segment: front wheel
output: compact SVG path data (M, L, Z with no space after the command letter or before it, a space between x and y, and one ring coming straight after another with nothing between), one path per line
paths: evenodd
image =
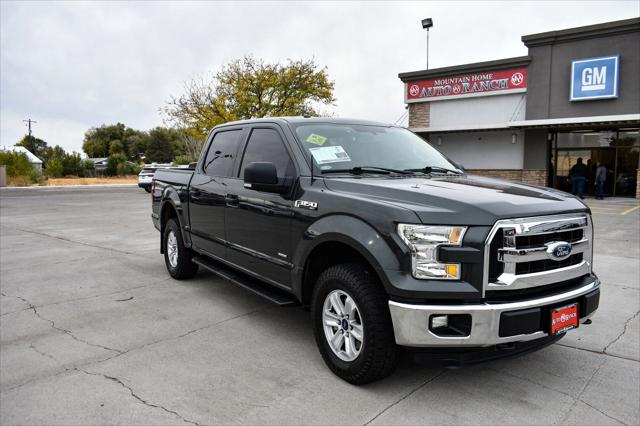
M394 369L397 363L398 352L394 337L386 293L373 273L363 265L354 263L337 265L329 268L320 275L314 288L311 312L313 318L314 332L317 345L326 364L336 375L353 384L365 384L388 376Z
M163 237L165 264L170 275L175 279L181 280L193 277L198 272L198 265L192 262L193 253L189 248L185 247L182 238L179 225L176 219L170 219L165 226Z

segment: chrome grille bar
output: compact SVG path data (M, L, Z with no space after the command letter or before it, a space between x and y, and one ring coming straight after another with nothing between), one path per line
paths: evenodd
M536 287L560 282L586 275L591 272L592 264L592 240L593 234L590 216L585 213L501 220L496 223L490 232L485 243L484 276L484 292L498 290L518 290ZM571 246L571 256L581 254L582 260L576 257L576 263L569 266L559 263L563 258L557 258L552 255L554 245L565 241L555 239L534 247L518 248L517 243L517 237L545 235L570 231L577 231L578 239L582 229L582 238L577 241L568 242ZM548 269L537 272L517 274L516 265L536 261L549 261ZM499 261L502 268L501 272L491 283L489 279L490 261ZM501 229L502 241L497 250L491 250L491 243ZM559 261L556 268L554 261Z

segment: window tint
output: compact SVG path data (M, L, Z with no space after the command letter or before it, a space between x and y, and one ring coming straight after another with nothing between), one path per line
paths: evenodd
M244 177L244 170L247 165L254 162L270 162L274 164L277 170L278 177L280 178L293 175L295 170L291 159L278 132L272 129L254 129L251 134L244 155L239 177Z
M203 166L204 172L210 176L228 176L231 174L234 161L242 131L239 129L237 130L226 131L216 133L212 142L208 150L207 156Z

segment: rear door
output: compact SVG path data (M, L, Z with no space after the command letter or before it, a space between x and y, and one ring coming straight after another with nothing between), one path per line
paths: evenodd
M244 187L243 175L245 166L253 162L271 162L276 166L278 177L287 177L295 185L297 170L282 133L278 127L261 124L252 127L235 177L228 180L227 192L226 226L229 245L227 257L230 261L276 284L289 288L290 284L292 250L290 234L293 211L292 191L286 194L267 193Z
M236 159L244 134L244 128L240 127L222 128L214 133L206 153L197 166L189 188L189 211L192 240L195 247L199 250L220 258L225 258L226 254L225 211L228 180L234 172Z

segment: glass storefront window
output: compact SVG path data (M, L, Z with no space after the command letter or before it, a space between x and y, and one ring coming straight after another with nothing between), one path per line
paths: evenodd
M630 128L630 129L595 131L590 130L569 132L558 132L554 136L552 164L554 169L553 183L554 187L568 192L572 191L569 175L572 166L576 164L578 158L581 157L589 170L584 194L595 195L595 173L599 163L607 168L604 190L606 195L625 196L634 196L636 190L637 170L640 166L640 133L638 129Z
M586 131L559 133L557 135L557 148L586 148L609 147L614 139L616 138L616 131L595 131L590 130Z

